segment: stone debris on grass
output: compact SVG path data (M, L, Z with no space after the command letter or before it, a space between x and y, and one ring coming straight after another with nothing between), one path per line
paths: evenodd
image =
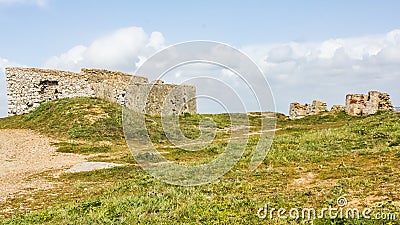
M86 172L103 169L107 169L117 167L125 166L124 164L120 164L103 162L84 162L79 164L78 164L67 170L66 171L67 173Z

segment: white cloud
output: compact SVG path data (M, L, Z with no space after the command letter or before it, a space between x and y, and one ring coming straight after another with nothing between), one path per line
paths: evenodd
M308 102L314 99L320 99L326 101L330 104L344 104L344 98L347 93L359 92L364 93L370 90L380 90L390 93L395 105L400 105L400 89L398 85L400 81L400 30L395 30L383 35L332 39L320 42L306 43L296 42L251 46L246 46L241 49L254 59L262 69L271 84L277 104L278 111L288 112L288 104L293 101Z
M280 63L281 63L292 60L293 55L293 51L291 47L286 45L284 46L279 46L272 49L269 52L266 60L271 62Z
M0 5L35 5L41 7L47 6L48 0L0 0Z
M79 45L72 48L68 51L58 56L54 56L47 60L44 67L71 70L76 71L83 67L105 68L108 69L128 71L133 71L146 60L146 58L164 46L164 38L162 34L158 32L154 32L149 35L140 27L128 27L116 31L109 35L96 39L88 46Z
M153 32L150 37L149 43L145 46L148 47L153 48L155 50L159 50L159 49L163 48L165 40L163 36L160 32Z

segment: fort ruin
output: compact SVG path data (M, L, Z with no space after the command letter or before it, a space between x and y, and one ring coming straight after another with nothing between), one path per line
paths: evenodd
M369 115L374 114L379 111L393 111L397 110L393 106L389 96L389 94L381 92L375 91L371 91L366 94L350 94L346 95L345 106L341 105L333 105L331 109L332 112L336 112L343 111L347 114L353 116ZM311 105L308 104L302 105L299 103L290 103L289 119L297 119L302 118L309 115L314 115L324 111L328 111L326 107L326 103L315 100Z
M317 101L319 100L315 100L311 103L313 104L306 104L302 105L302 104L295 102L296 103L291 103L290 106L289 118L292 119L297 119L302 118L309 115L315 115L319 113L324 111L328 111L327 109L327 105L325 102Z
M193 114L197 113L196 96L196 87L188 85L165 84L163 81L157 80L149 83L148 78L120 72L98 69L83 69L78 73L67 71L32 68L21 68L14 67L10 68L6 68L6 72L8 103L8 116L25 114L35 109L42 103L61 98L82 97L97 97L126 106L134 111L149 114L162 114L167 115L188 113ZM349 115L357 116L374 114L379 111L396 111L391 102L389 94L376 91L371 91L366 94L347 94L345 105L336 105L332 106L331 111L344 111ZM302 118L309 115L314 115L324 111L328 111L326 103L316 100L310 104L290 103L289 119L295 119Z
M379 111L395 111L395 110L390 99L389 94L376 91L371 91L366 94L350 94L346 96L346 106L345 110L348 115L355 115L353 116L362 115L367 115L374 114Z
M42 103L61 98L82 97L97 97L126 106L134 111L150 114L176 114L189 113L193 114L197 112L196 99L196 88L193 86L185 85L165 84L161 81L156 81L150 84L146 77L137 76L125 73L98 69L82 69L79 73L57 70L30 68L12 68L6 68L6 72L8 103L8 116L25 114L35 109ZM129 98L126 97L128 91Z

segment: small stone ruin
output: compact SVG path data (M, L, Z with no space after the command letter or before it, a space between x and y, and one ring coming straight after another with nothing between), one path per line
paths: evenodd
M302 118L309 115L315 115L321 112L326 111L327 111L327 105L325 102L317 101L319 100L315 100L311 103L313 104L307 104L303 105L299 103L291 103L290 105L290 109L289 118L292 119L297 119Z
M347 114L353 116L369 115L374 114L379 111L395 111L395 106L394 108L390 99L389 94L381 92L375 91L371 91L366 94L347 94L346 99L345 106L341 105L333 105L331 109L332 112L339 112L343 111ZM302 105L299 103L291 103L290 106L289 119L297 119L302 118L309 115L314 115L324 111L328 111L326 103L320 101L314 100L311 105L308 104Z
M357 116L374 114L379 111L393 111L395 110L390 99L389 94L376 91L371 91L366 94L348 94L346 97L346 105L345 110L348 115Z

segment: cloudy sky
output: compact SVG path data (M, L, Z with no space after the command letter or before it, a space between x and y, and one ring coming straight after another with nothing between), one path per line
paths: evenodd
M372 0L336 1L188 1L118 1L72 0L68 1L54 0L0 0L0 118L7 115L7 101L4 68L8 66L41 67L78 71L83 67L100 68L132 72L154 53L168 46L192 40L210 40L226 43L242 51L252 58L261 69L270 84L275 99L277 111L287 114L289 102L296 101L304 103L317 99L328 102L328 106L335 104L343 104L346 93L365 93L371 90L388 91L395 106L400 106L400 13L400 1L376 1ZM181 83L183 70L175 70L175 76L168 77L167 82ZM218 85L204 85L199 87L201 94L206 91L217 92ZM219 74L213 70L208 75L228 79L222 68ZM202 112L212 111L207 102L201 102L200 108ZM186 67L186 74L191 68ZM242 89L234 87L238 92ZM203 74L210 72L205 70Z

